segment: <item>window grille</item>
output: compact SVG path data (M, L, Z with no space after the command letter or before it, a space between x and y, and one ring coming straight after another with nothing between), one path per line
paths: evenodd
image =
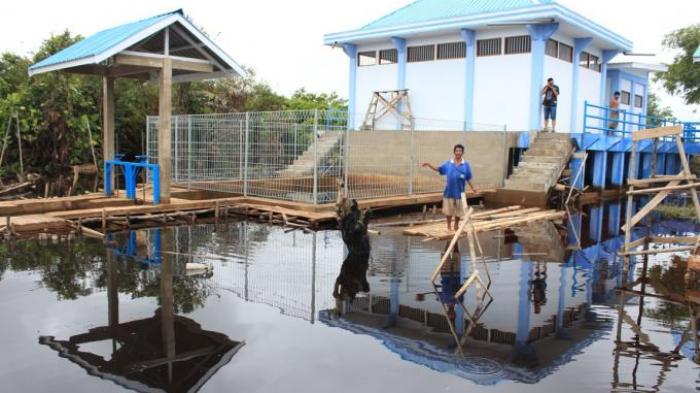
M627 105L631 104L630 103L630 93L626 91L622 90L624 91L621 91L621 103Z
M498 55L502 54L501 45L501 38L495 38L489 39L477 40L477 56L489 56Z
M643 106L643 96L635 94L634 105L637 108L642 108Z
M408 47L407 62L416 62L429 61L434 60L435 54L435 45L424 45L422 46Z
M579 61L579 65L584 68L588 68L589 66L589 64L590 54L584 51L580 55Z
M379 63L380 65L387 64L394 64L398 62L398 53L397 49L387 49L383 50L379 50Z
M376 63L376 51L366 51L362 52L359 52L357 56L358 56L357 63L358 66L366 66L375 65Z
M569 62L573 62L573 48L570 46L560 42L559 43L558 58L565 61Z
M589 59L589 68L592 70L599 72L601 71L601 63L599 57L590 54Z
M466 58L466 46L465 42L452 42L450 43L443 43L437 45L437 59L451 59Z
M550 56L553 57L557 58L558 56L558 42L552 39L549 39L546 44L546 46L545 53Z
M505 54L514 54L531 53L531 39L529 35L522 35L524 36L505 37Z

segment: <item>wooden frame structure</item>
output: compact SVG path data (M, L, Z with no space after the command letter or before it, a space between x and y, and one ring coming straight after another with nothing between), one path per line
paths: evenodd
M441 302L451 333L457 345L457 352L463 354L463 345L470 333L493 300L494 299L489 290L491 279L487 264L483 259L483 252L472 221L474 209L467 205L465 193L461 193L461 201L464 212L463 220L444 252L440 262L431 276L431 283L435 293L440 299L440 292L438 288L437 280L444 265L450 258L462 234L466 233L469 249L471 268L471 274L453 296L464 312L469 324L462 337L458 337L454 322L448 317L448 309L442 301ZM471 286L476 286L477 307L471 313L459 299ZM487 281L482 278L478 266L479 259L482 263L487 276ZM485 302L488 295L489 301ZM479 254L477 258L477 248Z
M625 239L624 248L621 254L624 258L623 273L624 280L628 277L631 256L684 251L696 251L700 242L700 235L687 239L679 239L677 243L686 243L690 240L695 246L675 247L641 251L632 250L644 242L644 238L637 241L632 241L632 233L636 225L653 211L664 199L675 191L689 190L695 208L696 218L700 223L700 202L697 195L697 188L700 187L700 182L696 182L696 176L691 172L681 136L683 130L681 125L641 130L632 133L632 141L630 161L630 171L628 183L626 214L625 224L622 228L625 233ZM680 172L676 175L664 176L656 176L655 167L658 138L673 138L676 143L682 167ZM637 160L636 162L638 141L653 139L654 147L652 151L652 173L650 178L636 179ZM634 197L639 195L647 195L652 198L637 212L633 216ZM630 284L627 288L633 287L640 283L635 282Z
M401 129L410 130L414 129L414 119L410 104L408 89L400 90L378 91L373 92L362 126L362 130L374 130L377 121L390 114L394 115L400 122Z

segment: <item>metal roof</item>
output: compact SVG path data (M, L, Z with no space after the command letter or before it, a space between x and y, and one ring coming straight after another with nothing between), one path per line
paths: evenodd
M364 26L363 29L381 28L401 25L425 21L463 16L474 14L510 10L520 8L529 7L535 5L552 3L554 0L439 0L418 0L410 4L378 19Z
M212 58L214 63L220 66L217 76L227 73L232 74L245 75L244 69L239 65L188 20L181 9L174 11L158 15L145 19L125 24L98 32L30 66L28 71L30 75L57 70L68 70L93 65L104 65L106 60L120 52L131 48L139 44L152 46L153 38L167 27L174 25L178 34L176 38L183 38L190 41L197 41L206 52L199 57ZM143 48L147 50L152 48Z
M693 55L693 61L696 62L700 62L700 46L698 46L698 47L695 51Z
M384 41L393 37L412 37L431 34L453 33L465 28L476 30L492 28L500 24L509 25L523 25L555 22L560 24L560 30L565 31L572 35L593 38L596 45L603 49L623 51L631 51L633 46L630 40L557 3L553 0L417 0L410 4L355 30L331 33L324 35L324 44L329 45Z

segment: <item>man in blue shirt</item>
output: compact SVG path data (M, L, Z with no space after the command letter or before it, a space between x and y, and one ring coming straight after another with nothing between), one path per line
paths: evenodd
M463 160L464 146L459 143L453 147L454 158L446 161L438 167L436 167L429 163L423 163L422 166L427 167L446 177L446 186L443 195L443 213L446 217L448 230L458 230L460 218L464 216L464 208L461 202L461 195L465 190L465 185L468 184L474 193L478 190L471 184L472 175L469 164ZM454 216L454 228L451 224Z

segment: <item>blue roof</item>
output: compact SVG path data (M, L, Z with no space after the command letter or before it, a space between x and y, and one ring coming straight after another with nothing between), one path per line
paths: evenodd
M549 4L555 2L552 0L418 0L410 4L378 19L364 26L362 29L371 29L397 26L431 20L451 18L483 13L496 12L529 7L541 4Z
M183 11L179 9L175 11L155 16L142 20L122 25L101 31L66 48L48 57L29 67L30 72L37 69L87 58L99 55L144 30L154 25L167 18L177 14L182 15Z

